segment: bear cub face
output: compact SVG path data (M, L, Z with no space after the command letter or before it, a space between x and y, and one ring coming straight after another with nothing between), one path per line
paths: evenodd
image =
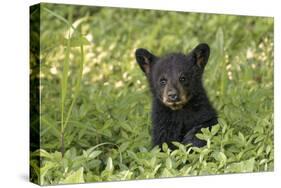
M136 50L135 54L137 62L142 70L145 74L148 79L153 96L158 99L167 107L174 111L179 110L185 107L191 99L203 90L202 81L202 76L204 69L209 57L210 49L208 45L203 42L196 47L188 54L176 53L169 54L161 58L154 55L147 50L141 48Z

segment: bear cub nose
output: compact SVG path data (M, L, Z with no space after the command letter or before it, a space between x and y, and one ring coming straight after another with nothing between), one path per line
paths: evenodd
M172 90L173 91L170 91L166 94L168 94L168 99L172 102L176 102L180 99L179 98L176 91Z

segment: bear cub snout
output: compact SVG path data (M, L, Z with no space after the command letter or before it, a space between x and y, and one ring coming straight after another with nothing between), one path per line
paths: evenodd
M136 50L135 55L137 62L147 78L153 98L152 111L152 141L153 146L157 145L161 146L165 141L172 150L176 147L170 142L175 141L185 144L191 143L193 146L200 147L204 146L206 142L197 138L195 134L199 133L201 128L211 127L217 123L217 113L210 103L202 83L202 78L204 70L209 58L210 53L210 49L208 45L204 43L201 43L194 48L189 54L177 53L173 53L160 57L154 55L146 49L140 48Z

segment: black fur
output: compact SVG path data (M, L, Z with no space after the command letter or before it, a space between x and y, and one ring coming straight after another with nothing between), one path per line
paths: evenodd
M175 147L170 142L175 141L187 144L191 143L194 146L200 147L204 146L206 142L197 138L195 134L199 132L201 128L211 127L217 123L217 116L216 112L210 103L207 96L202 83L202 77L204 69L209 57L210 49L207 44L200 44L187 55L180 53L173 53L160 58L156 56L144 49L137 49L135 55L138 63L148 79L153 98L152 111L152 121L153 125L152 132L152 138L153 146L158 145L162 145L165 141L172 150Z

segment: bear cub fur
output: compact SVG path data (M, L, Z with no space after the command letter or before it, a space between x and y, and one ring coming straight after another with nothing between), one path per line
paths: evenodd
M135 55L138 64L147 77L153 98L152 111L152 141L153 146L159 145L161 147L165 141L171 149L175 149L175 147L172 143L173 140L185 144L192 144L193 146L200 147L204 146L206 142L197 138L195 135L203 128L209 127L210 128L217 123L217 115L215 110L209 101L202 83L202 76L210 54L210 49L208 45L204 43L202 43L197 46L188 54L178 53L172 53L162 57L158 57L154 55L147 50L142 48L136 50Z

